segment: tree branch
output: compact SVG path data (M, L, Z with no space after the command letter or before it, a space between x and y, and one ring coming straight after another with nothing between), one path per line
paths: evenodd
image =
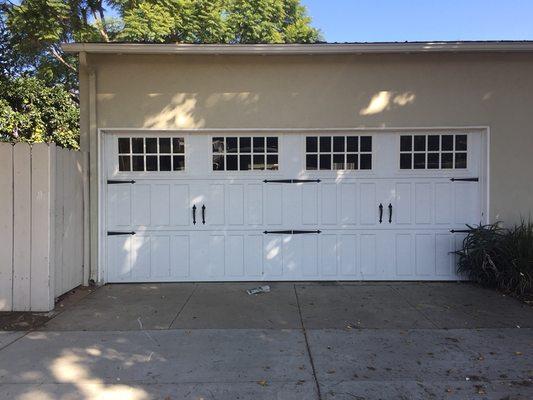
M54 57L63 64L70 69L75 72L77 72L77 69L66 61L56 49L52 46L51 47L51 52Z

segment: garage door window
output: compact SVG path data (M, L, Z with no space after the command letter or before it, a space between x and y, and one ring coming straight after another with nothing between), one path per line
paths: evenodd
M463 134L448 134L444 135L400 135L400 169L467 169L467 135Z
M368 170L372 169L372 136L306 136L306 170Z
M183 137L118 137L118 157L119 171L124 172L143 172L147 171L151 172L164 171L181 171L185 169L185 150Z
M259 170L278 170L279 141L277 137L272 136L266 137L251 137L247 136L235 137L212 137L212 150L213 154L212 167L214 171L236 171Z

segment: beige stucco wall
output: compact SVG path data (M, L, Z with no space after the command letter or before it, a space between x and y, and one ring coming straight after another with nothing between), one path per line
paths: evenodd
M89 55L88 60L96 73L96 112L98 128L145 128L149 129L200 128L298 128L489 126L491 134L490 161L490 212L493 220L516 222L521 214L526 216L533 210L533 129L530 121L533 116L533 54L509 54L435 54L307 56L179 56ZM83 132L89 132L88 112L87 79L82 77Z

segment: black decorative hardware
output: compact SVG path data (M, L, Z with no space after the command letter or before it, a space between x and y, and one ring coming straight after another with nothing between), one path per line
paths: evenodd
M128 232L120 231L108 231L107 234L109 236L127 235L134 235L137 233L133 231Z
M452 229L451 231L450 229L450 233L469 233L473 230L469 229L461 230L456 230Z
M477 182L479 181L479 180L478 176L473 178L450 178L450 181L454 182L457 181Z
M393 207L391 203L390 202L388 206L389 212L389 218L388 222L391 223L392 223L392 211Z
M319 179L314 180L310 179L288 179L268 180L266 179L262 182L267 183L319 183L322 181Z
M308 234L312 233L316 234L320 234L322 232L319 230L278 230L274 231L265 231L262 233L267 234Z
M205 214L206 206L204 205L202 205L202 224L205 224Z
M134 184L135 182L135 180L107 180L107 184Z
M196 224L196 209L197 209L196 205L193 205L192 209L193 223L194 224Z
M380 202L379 207L379 223L382 223L383 211L383 206Z

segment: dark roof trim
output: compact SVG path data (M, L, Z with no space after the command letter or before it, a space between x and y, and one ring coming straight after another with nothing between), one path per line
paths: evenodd
M151 44L129 43L69 43L61 45L65 51L71 53L83 52L90 53L135 54L182 54L191 55L195 54L212 55L289 55L340 54L417 53L464 52L478 53L483 52L533 52L533 41L462 41L458 42L402 42L380 43L327 43L305 44Z

